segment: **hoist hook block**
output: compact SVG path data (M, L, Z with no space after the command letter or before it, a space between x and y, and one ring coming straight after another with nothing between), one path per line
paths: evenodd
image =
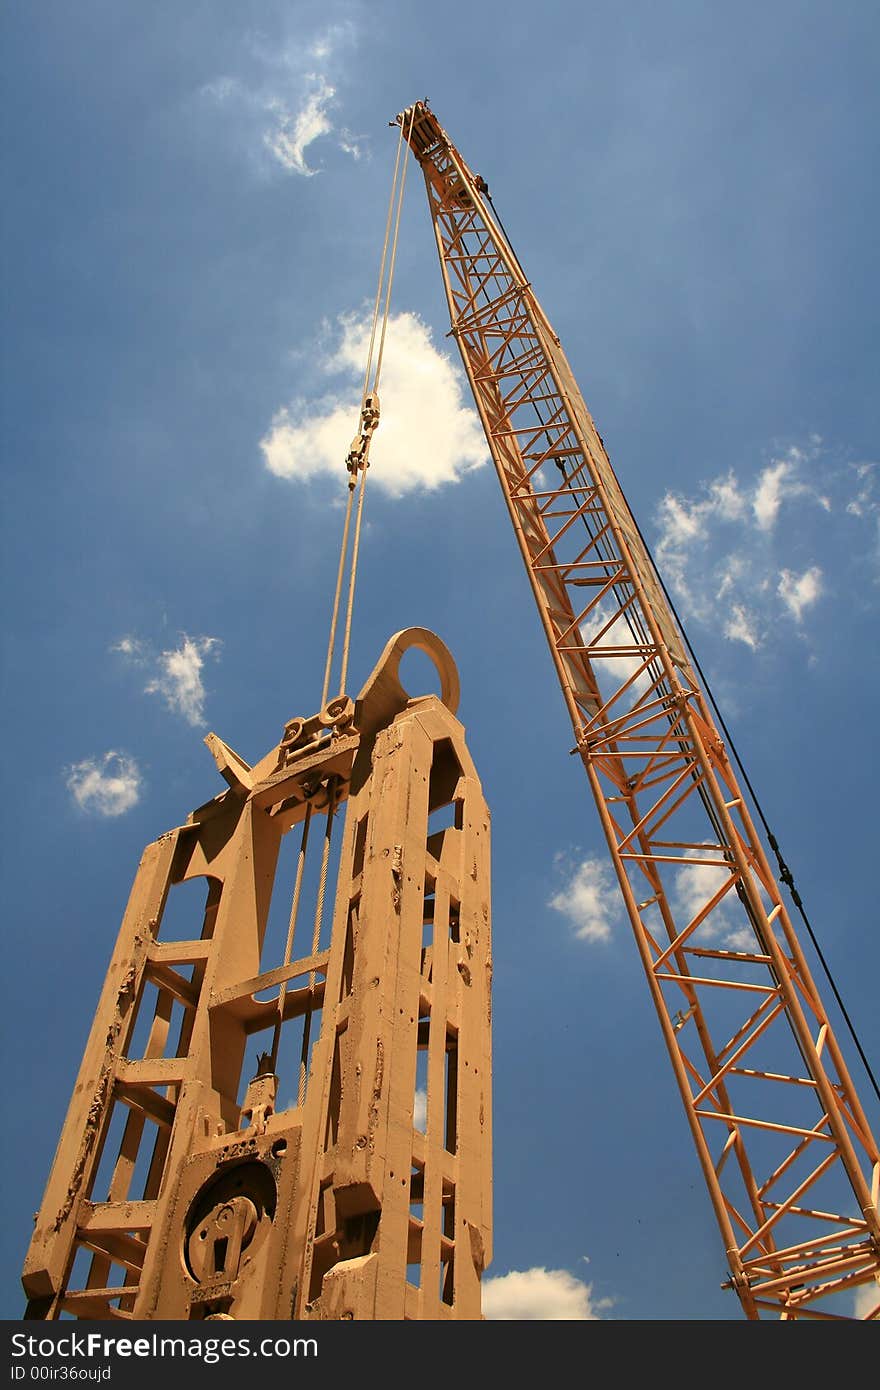
M459 676L455 662L448 648L436 634L425 628L411 627L400 631L389 639L375 667L357 698L356 704L355 723L360 734L370 733L387 724L406 707L412 696L404 687L399 676L400 661L405 652L414 648L423 652L432 660L440 679L440 700L453 715L457 712L460 695Z

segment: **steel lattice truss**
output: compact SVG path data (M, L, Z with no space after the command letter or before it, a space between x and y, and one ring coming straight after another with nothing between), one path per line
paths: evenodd
M859 1285L872 1316L880 1316L880 1225L878 1221L878 1148L706 700L688 658L686 645L567 361L484 194L486 185L472 174L426 105L419 103L398 118L425 176L451 320L519 543L648 981L724 1244L730 1278L748 1318L853 1318Z

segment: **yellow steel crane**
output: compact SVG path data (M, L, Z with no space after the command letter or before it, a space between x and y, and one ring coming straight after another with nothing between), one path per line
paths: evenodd
M424 175L451 321L534 595L574 732L575 746L587 774L721 1235L732 1286L747 1318L852 1318L856 1292L874 1291L868 1316L880 1317L880 1153L769 860L776 852L783 881L791 881L772 836L759 834L709 693L563 352L496 214L485 181L471 171L425 102L418 102L395 118Z

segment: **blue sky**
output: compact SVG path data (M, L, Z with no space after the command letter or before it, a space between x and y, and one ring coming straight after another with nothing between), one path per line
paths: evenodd
M401 3L45 3L4 8L3 475L6 977L4 1016L8 1129L1 1317L20 1316L19 1271L140 849L223 788L202 739L211 728L252 762L276 742L285 719L317 709L345 489L343 458L357 422L365 314L374 296L400 109L425 96L469 164L488 179L495 206L566 352L786 858L875 1075L880 1057L875 887L880 493L877 266L880 14L866 3L545 3L540 18L492 0L429 12ZM381 397L386 418L374 441L350 670L355 694L391 632L410 624L434 628L455 654L462 681L461 715L494 818L495 1280L502 1316L634 1319L739 1319L722 1251L604 846L509 523L451 340L421 174L410 167ZM855 1084L874 1118L873 1093L854 1061Z

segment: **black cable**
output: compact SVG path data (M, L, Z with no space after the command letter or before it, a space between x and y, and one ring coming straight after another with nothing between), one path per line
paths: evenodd
M525 282L525 276L522 270L521 264L513 246L509 236L487 188L483 190L487 200L492 208L493 214L504 236L508 246L521 273Z
M790 869L782 856L777 840L770 827L709 684L690 642L673 600L654 561L653 556L634 515L630 512L634 525L695 668L765 831L769 845L776 858L780 879L788 888L793 902L798 911L877 1098L880 1100L880 1088L865 1054L810 922ZM525 282L525 275L502 220L486 187L481 189L490 206ZM561 461L555 461L567 485L569 481ZM540 414L535 406L539 421L543 425Z

